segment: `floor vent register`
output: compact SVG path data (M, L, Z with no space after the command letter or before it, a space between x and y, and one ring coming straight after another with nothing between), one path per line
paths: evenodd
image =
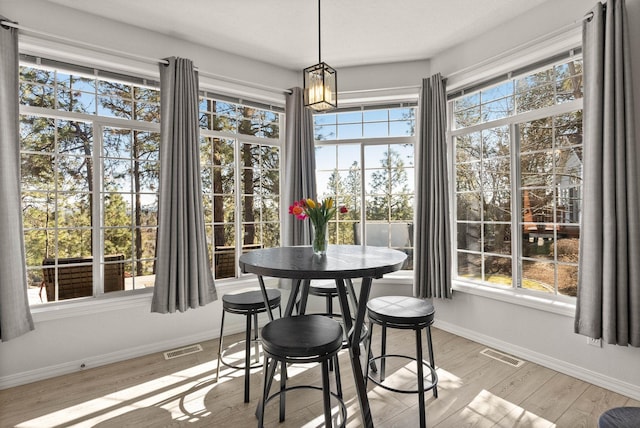
M526 362L513 356L489 348L485 348L479 353L486 356L497 360L509 365L513 367L521 367Z
M203 349L200 344L192 345L185 347L165 352L164 354L165 360L169 360L191 354L203 351Z

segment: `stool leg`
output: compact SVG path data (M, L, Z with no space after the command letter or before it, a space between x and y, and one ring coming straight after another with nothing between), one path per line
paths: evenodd
M280 402L279 417L279 421L282 422L285 420L285 412L286 390L285 392L286 387L287 373L286 362L281 360L280 364L281 368L280 381Z
M367 357L366 370L364 378L365 382L365 388L367 387L369 376L369 369L376 373L377 369L372 359L372 351L371 351L373 332L373 324L370 320L369 325L368 333L369 335L367 343L367 350L366 348Z
M325 421L325 427L332 427L331 416L331 408L329 380L329 376L328 361L324 359L321 364L322 366L322 383L324 411Z
M386 357L384 357L385 354L386 356L386 344L387 328L385 323L382 324L381 347L381 355L384 356L380 359L380 382L383 382L385 378L385 373Z
M258 363L259 361L259 354L260 350L258 340L259 335L258 328L258 314L256 311L253 315L254 329L253 343L254 343L254 353L255 362Z
M215 382L217 382L219 377L222 351L223 339L223 334L225 315L225 311L223 310L221 322L218 351L217 356L217 366Z
M252 321L252 315L250 313L246 315L245 346L245 367L244 390L244 402L247 403L251 400L249 399L250 377L251 343Z
M419 403L420 423L420 427L423 428L426 426L424 394L424 384L423 361L422 345L421 334L421 329L416 329L416 352L417 374Z
M326 302L326 313L327 313L329 317L334 318L332 317L333 311L333 307L332 300L333 302L333 297L331 294L327 294L325 298ZM330 359L329 364L329 370L332 371L334 370L333 359Z
M263 366L264 377L263 390L262 397L257 409L258 424L258 428L263 428L264 417L265 403L268 397L269 391L270 391L271 381L269 374L270 373L269 369L270 365L269 363L269 359L265 354Z
M431 367L435 370L435 365L433 349L432 343L432 339L430 325L426 326L426 331L428 347L429 359ZM437 385L434 385L433 390L433 394L434 398L438 398Z
M335 374L336 386L337 394L339 398L343 398L342 392L342 388L340 372L339 365L338 354L336 354L332 359L332 361L335 360L334 365L335 369L334 376Z
M368 361L367 376L368 378L368 373L369 367L375 374L378 370L375 361L372 361L373 357L373 355L371 349L373 335L372 332L373 326L373 322L370 321L369 324L368 328L368 332L367 349L366 347ZM366 378L365 380L365 385L366 383Z

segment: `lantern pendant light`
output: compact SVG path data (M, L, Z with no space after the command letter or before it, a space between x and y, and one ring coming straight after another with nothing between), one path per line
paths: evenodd
M333 109L337 107L337 75L335 70L321 60L321 15L320 0L318 0L318 64L308 67L303 70L304 97L304 106L317 111L325 111Z

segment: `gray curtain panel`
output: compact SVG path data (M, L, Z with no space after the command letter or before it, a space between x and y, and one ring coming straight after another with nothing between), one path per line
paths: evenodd
M291 89L292 94L287 94L285 112L286 117L285 136L285 174L283 186L283 202L284 208L288 208L294 201L304 198L316 199L315 154L313 127L313 117L311 111L303 106L303 90L297 87ZM309 245L311 241L310 221L299 221L287 211L284 215L282 223L283 229L283 246L300 245Z
M640 160L634 133L634 117L632 99L632 76L630 62L630 49L625 8L623 0L608 0L606 7L599 2L592 11L592 15L583 25L584 95L584 175L577 304L575 320L575 332L594 338L602 338L605 343L640 347L640 226L639 222L640 204Z
M414 253L414 296L422 298L451 298L451 269L449 199L446 139L446 92L444 80L439 73L423 80L420 95L418 116L419 120L419 129L416 147L416 199Z
M161 92L161 127L159 205L156 274L152 308L152 312L169 313L205 305L217 299L217 295L209 262L203 212L199 150L198 89L198 77L191 60L171 57L168 65L160 64Z
M0 341L6 341L33 330L34 326L28 303L26 265L24 244L20 188L20 151L19 128L18 67L18 29L0 26L0 234L2 241L0 248ZM0 20L7 20L1 15Z

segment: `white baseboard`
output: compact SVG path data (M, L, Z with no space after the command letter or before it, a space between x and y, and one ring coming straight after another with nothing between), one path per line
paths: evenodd
M485 335L476 332L444 321L440 321L436 319L434 323L434 327L513 355L559 372L579 379L637 400L640 400L640 386L628 383L618 379L603 375L593 371L519 346Z
M66 362L58 365L48 366L25 372L14 374L0 378L0 390L22 385L54 377L68 374L130 359L165 351L208 340L217 339L219 335L219 330L203 332L170 340L124 349L104 355ZM225 336L232 334L243 332L245 327L244 317L228 317L225 323ZM210 359L215 360L216 356L212 354Z

